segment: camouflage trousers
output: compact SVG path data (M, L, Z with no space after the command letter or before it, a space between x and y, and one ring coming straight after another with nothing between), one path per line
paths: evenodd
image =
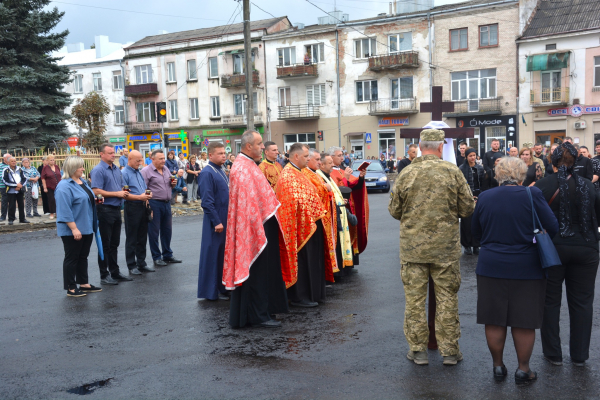
M427 346L429 339L429 332L425 308L428 289L428 283L430 274L434 282L436 305L435 332L439 350L442 356L456 355L459 350L460 325L458 311L458 291L461 283L460 264L458 260L453 262L441 263L402 263L401 270L401 277L404 285L405 299L404 333L412 351L427 351Z

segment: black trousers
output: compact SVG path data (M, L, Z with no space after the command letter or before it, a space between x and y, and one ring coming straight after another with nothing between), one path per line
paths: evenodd
M39 190L42 198L43 212L44 214L49 213L49 205L48 200L47 193L43 191L43 187L40 181ZM35 201L35 206L37 209L37 201Z
M24 193L21 191L17 193L10 193L6 195L8 198L8 221L14 221L16 217L16 209L18 204L19 216L19 221L25 221L24 198Z
M3 187L5 188L0 188L1 201L0 204L0 218L4 220L5 219L6 219L8 208L8 203L9 203L7 191L8 191L8 187Z
M325 300L326 295L325 266L324 258L325 254L324 245L324 234L322 221L316 221L317 229L302 249L298 253L298 271L297 282L287 290L288 299L293 302L309 301L312 302L321 302Z
M77 284L88 284L88 257L93 239L93 234L89 234L87 235L82 235L81 240L75 240L73 236L62 236L61 238L63 242L65 257L63 263L63 270L64 290L70 290L75 289Z
M480 243L472 237L472 232L471 225L472 221L472 217L465 218L461 218L460 225L460 239L462 247L480 247Z
M98 255L98 262L101 279L106 278L109 274L116 277L120 273L117 259L120 240L121 228L122 222L121 218L120 207L104 205L98 205L97 209L99 228L104 256L104 261Z
M125 252L127 265L129 270L139 267L144 267L147 265L146 260L147 237L148 229L148 222L145 202L139 202L125 201L124 210L124 218L126 237L126 243Z
M578 361L588 360L593 316L593 306L595 283L599 260L599 253L594 249L581 246L557 246L556 248L563 265L549 268L547 282L544 315L541 333L543 352L546 356L562 358L562 351L560 339L560 314L563 282L565 283L570 323L570 338L569 343L571 359Z

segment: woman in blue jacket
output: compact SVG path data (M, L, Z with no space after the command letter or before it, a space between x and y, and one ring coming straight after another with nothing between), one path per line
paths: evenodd
M173 175L177 175L177 173L179 169L177 161L175 157L175 152L172 150L168 152L167 157L165 164L169 170L172 176Z
M57 216L57 233L62 239L65 253L63 269L64 288L67 292L67 296L74 297L81 297L92 292L99 292L103 289L89 284L88 279L88 257L93 239L93 235L97 228L97 218L94 193L85 181L81 178L84 171L84 162L82 158L75 156L71 156L66 159L63 165L63 174L62 179L57 186L55 193Z

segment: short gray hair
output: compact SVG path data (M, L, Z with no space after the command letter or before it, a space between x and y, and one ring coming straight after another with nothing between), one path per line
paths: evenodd
M243 133L243 134L241 138L241 148L243 149L245 148L247 144L252 144L254 139L254 133L256 133L260 135L261 134L257 132L252 130L248 130Z
M309 148L309 159L310 159L316 154L320 154L318 150L314 148Z
M421 150L437 150L437 149L440 145L444 143L443 141L421 141L419 145L420 145Z
M527 164L526 164L522 159L515 157L502 157L498 163L495 167L496 179L501 186L505 182L509 181L513 181L518 183L522 183L525 179L528 168Z
M84 166L84 161L81 157L75 156L69 156L64 160L62 167L63 172L62 179L66 179L71 178L76 171L80 168Z
M332 156L338 151L342 151L343 153L343 149L340 147L333 146L329 148L327 152L328 154L328 155Z

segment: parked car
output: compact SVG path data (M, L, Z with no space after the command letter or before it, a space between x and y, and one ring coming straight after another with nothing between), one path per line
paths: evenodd
M367 172L365 178L365 184L368 191L376 190L380 190L386 193L390 191L390 185L386 174L382 166L378 160L354 160L351 168L354 170L353 175L358 177L359 175L358 167L365 161L370 163L367 168Z

